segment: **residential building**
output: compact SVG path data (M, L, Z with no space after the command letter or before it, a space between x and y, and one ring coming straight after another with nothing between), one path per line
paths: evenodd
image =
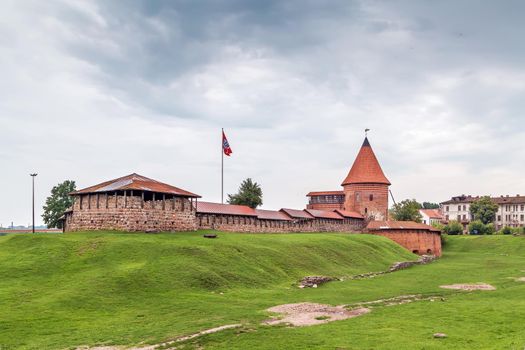
M507 196L491 197L492 201L498 205L498 209L494 223L497 230L505 226L516 227L520 227L525 226L525 196L521 196L518 194L515 196ZM447 222L452 220L456 220L463 224L464 228L472 221L472 217L470 213L470 206L474 201L478 200L480 196L463 195L453 197L449 200L445 201L441 203L443 216L443 220Z
M424 224L431 225L441 223L443 220L443 216L440 211L439 209L420 209L419 211L422 217L422 221Z

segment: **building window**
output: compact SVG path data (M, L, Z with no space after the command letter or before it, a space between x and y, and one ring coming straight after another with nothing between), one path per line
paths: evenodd
M368 211L366 207L365 209L365 213L366 215Z
M520 217L520 221L523 221L521 222L525 221L525 215L523 214L521 214Z
M457 215L457 221L461 221L461 215Z
M369 200L372 201L373 201L373 194L370 194L369 196Z
M498 215L497 217L497 221L501 221L501 215Z
M466 215L464 213L463 218L463 220L466 220Z
M446 206L446 211L449 212L449 206Z
M522 204L521 207L521 211L524 211L525 209L525 205Z
M446 215L445 218L446 221L449 221L449 215Z

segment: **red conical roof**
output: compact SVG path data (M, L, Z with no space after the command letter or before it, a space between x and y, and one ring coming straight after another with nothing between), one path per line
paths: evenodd
M366 136L363 144L347 176L343 182L342 185L361 183L391 184L384 174Z

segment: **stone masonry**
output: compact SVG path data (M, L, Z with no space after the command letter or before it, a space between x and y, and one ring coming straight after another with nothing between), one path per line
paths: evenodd
M154 231L191 231L197 229L195 211L190 200L184 197L175 197L167 199L143 201L141 196L97 194L75 195L75 201L71 212L66 213L65 226L65 231L92 230Z

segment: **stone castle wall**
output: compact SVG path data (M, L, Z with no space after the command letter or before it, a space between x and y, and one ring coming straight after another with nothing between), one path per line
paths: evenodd
M383 236L392 240L412 252L419 255L428 254L439 256L442 254L441 237L439 233L425 230L404 230L401 229L397 230L385 230L371 231L368 233Z
M355 211L362 214L365 218L369 218L373 220L388 220L388 185L384 184L350 184L344 186L345 200L344 209L350 211Z
M346 219L342 220L324 219L298 220L292 221L268 220L251 217L211 214L203 214L197 213L197 224L200 229L213 229L221 231L234 232L259 233L280 233L303 232L360 232L364 229L365 223L363 219Z
M151 231L191 231L197 229L195 211L189 199L182 197L177 197L166 199L143 201L141 196L129 196L101 194L97 195L88 195L76 196L72 212L66 214L64 231L95 230Z

